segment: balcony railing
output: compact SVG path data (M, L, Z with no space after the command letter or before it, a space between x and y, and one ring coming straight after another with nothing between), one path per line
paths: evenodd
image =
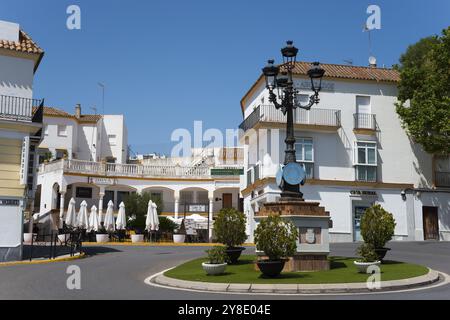
M436 187L450 187L450 172L435 172L435 183Z
M354 129L361 129L376 130L376 116L373 114L360 113L356 113L355 115L354 113Z
M0 118L11 120L20 121L25 121L42 122L42 118L41 114L43 110L43 100L34 99L19 97L0 95ZM33 108L38 108L34 115L33 114Z
M294 124L298 124L318 126L324 126L336 128L341 127L340 114L340 110L314 108L309 111L302 109L296 109L294 112ZM286 123L287 118L281 111L276 109L273 105L261 105L253 111L241 124L239 128L243 130L244 132L254 127L258 122L282 123Z
M220 176L216 174L212 175L210 171L214 168L203 166L185 166L171 165L159 166L151 165L129 164L121 164L94 162L79 160L69 160L64 159L41 165L39 169L39 173L45 173L63 170L64 173L87 174L109 177L152 178L156 177L165 178L185 178L198 179L216 177ZM238 177L233 173L228 177ZM228 176L225 171L221 176Z

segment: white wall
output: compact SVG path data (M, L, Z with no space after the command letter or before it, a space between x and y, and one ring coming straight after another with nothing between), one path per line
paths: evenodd
M116 158L116 163L126 163L126 158L128 142L128 136L126 127L124 117L123 115L105 115L103 123L103 130L101 136L102 141L101 142L102 149L101 156L103 158L108 157L112 157ZM114 146L111 146L109 143L108 135L116 135L116 142Z
M0 55L0 95L15 96L15 97L32 98L32 96L34 61L20 58Z
M372 140L378 142L378 180L384 182L413 184L417 186L430 186L432 177L431 156L427 154L418 146L411 143L406 133L402 128L400 121L395 109L397 90L395 84L381 83L369 81L326 80L324 81L334 85L334 91L321 91L320 96L320 103L312 108L340 110L342 127L335 132L325 133L317 131L296 131L296 137L310 137L314 139L316 178L325 179L348 180L354 180L353 155L354 141L359 140ZM376 115L377 123L379 130L374 137L354 134L354 113L356 113L356 95L367 95L371 97L371 112ZM261 152L265 149L262 143L267 140L262 133L258 139L254 131L249 130L249 164L253 164L261 158ZM279 143L279 149L272 145L271 157L283 163L285 144L285 130L272 129L271 133ZM246 102L245 116L249 115L255 106L261 105L261 96L265 97L265 104L269 104L267 90L261 84L258 90ZM298 78L295 83L307 80ZM311 94L307 91L301 91L302 94ZM272 153L279 150L278 154Z

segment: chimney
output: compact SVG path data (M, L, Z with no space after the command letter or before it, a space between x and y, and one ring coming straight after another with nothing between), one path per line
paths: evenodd
M75 117L78 119L82 118L81 117L81 106L80 104L76 104L75 109Z

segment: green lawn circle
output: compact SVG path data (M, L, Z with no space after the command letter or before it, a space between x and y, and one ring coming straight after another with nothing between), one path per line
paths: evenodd
M214 276L208 276L202 268L201 264L207 260L202 258L189 261L174 268L164 273L165 276L182 280L202 282L221 283L240 283L263 284L318 284L351 283L366 282L370 275L358 273L356 266L352 263L357 259L345 257L329 257L331 269L329 271L307 272L290 272L282 273L278 278L265 278L260 272L255 270L254 263L256 256L252 255L242 255L237 265L228 265L225 274ZM399 280L421 276L429 272L428 268L418 265L401 262L391 261L385 261L381 266L381 281Z

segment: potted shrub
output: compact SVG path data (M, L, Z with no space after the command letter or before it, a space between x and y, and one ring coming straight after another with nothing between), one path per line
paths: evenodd
M185 241L186 235L186 231L184 222L184 218L179 228L175 230L174 229L173 238L174 243L184 243Z
M70 237L70 231L72 231L68 228L67 227L65 223L63 223L63 228L60 228L58 231L58 239L60 242L61 243L66 244Z
M292 222L285 220L278 216L269 216L269 217L261 221L255 231L255 243L258 251L263 251L267 259L263 260L258 260L257 264L261 272L266 276L271 277L275 277L279 275L283 269L287 258L294 255L296 253L298 234L298 230Z
M378 266L382 263L378 260L378 256L372 244L367 243L363 243L362 245L358 247L357 253L360 258L361 256L361 260L354 261L354 263L357 267L359 272L362 273L368 273L368 268L374 265Z
M364 242L372 245L375 251L378 256L378 260L382 261L384 258L389 248L385 248L385 244L393 238L396 224L392 214L383 209L381 205L377 204L367 209L361 219L361 234L364 240Z
M206 251L208 255L208 262L201 263L205 272L209 275L219 275L224 273L227 265L226 260L227 256L225 248L221 246L216 246Z
M109 237L108 233L103 225L102 225L96 233L96 242L99 243L105 243L109 241Z
M245 241L247 239L246 228L246 218L244 213L240 212L233 208L225 208L221 209L214 222L213 230L217 241L224 244L226 247L226 253L228 257L227 261L231 264L236 264L242 252L246 248L240 247Z

